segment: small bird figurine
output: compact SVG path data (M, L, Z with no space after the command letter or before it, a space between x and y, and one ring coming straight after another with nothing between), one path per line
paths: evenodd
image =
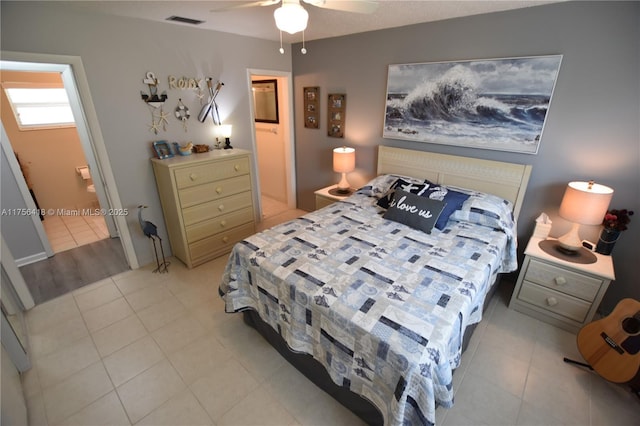
M171 263L166 261L162 245L162 240L159 236L157 230L157 226L151 222L143 219L142 214L142 210L148 207L145 205L138 205L138 218L143 234L152 240L153 244L157 267L153 272L157 272L162 273L168 272L168 267ZM162 254L162 262L160 262L156 245L156 240L159 242L161 254Z

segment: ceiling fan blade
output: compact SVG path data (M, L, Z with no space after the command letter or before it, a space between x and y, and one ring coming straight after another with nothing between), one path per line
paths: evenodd
M262 0L260 1L256 1L240 4L222 7L215 9L211 9L210 12L221 12L233 10L262 6L271 6L280 3L281 0Z
M378 1L374 0L303 0L303 2L314 6L327 9L358 13L373 13L378 7Z

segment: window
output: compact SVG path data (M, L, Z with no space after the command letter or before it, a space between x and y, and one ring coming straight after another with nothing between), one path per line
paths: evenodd
M32 84L14 83L2 83L8 98L20 129L27 130L62 127L75 127L75 122L65 89L61 87L41 86Z

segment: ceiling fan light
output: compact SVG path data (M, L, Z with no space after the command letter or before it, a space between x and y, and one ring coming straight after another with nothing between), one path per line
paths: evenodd
M283 2L282 6L278 8L274 11L274 16L278 29L293 34L302 31L306 28L308 20L308 12L298 3L289 3Z

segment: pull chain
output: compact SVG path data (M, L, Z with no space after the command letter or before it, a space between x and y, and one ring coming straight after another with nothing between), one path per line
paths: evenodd
M280 47L279 51L282 55L283 53L284 55L285 51L282 44L282 31L280 31Z
M307 51L305 47L305 37L304 35L305 33L303 29L302 33L303 41L303 46L301 50L301 52L303 55L307 53Z

